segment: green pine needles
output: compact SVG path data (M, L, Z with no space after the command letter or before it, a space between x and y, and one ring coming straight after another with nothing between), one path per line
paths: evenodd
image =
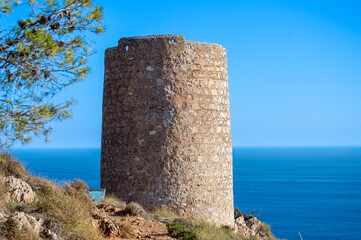
M102 23L103 14L101 6L94 6L93 0L28 0L24 1L8 0L0 0L0 19L11 13L13 9L20 6L29 10L29 14L25 19L21 19L11 28L2 30L3 26L0 25L0 151L8 150L17 140L23 143L30 142L34 136L43 135L47 141L51 129L50 122L69 118L71 106L75 102L71 100L55 104L52 100L63 88L73 84L85 78L89 71L87 64L87 57L93 53L84 36L88 31L100 35L104 30Z

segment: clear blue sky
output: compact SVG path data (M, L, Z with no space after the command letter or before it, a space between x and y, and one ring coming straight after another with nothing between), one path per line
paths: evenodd
M219 43L228 50L228 62L233 146L361 146L361 1L304 0L210 1L107 1L98 1L104 8L106 33L99 37L91 37L97 54L89 59L92 71L87 80L67 90L61 97L74 96L79 103L74 108L72 119L54 125L55 129L50 143L44 144L40 139L27 147L100 147L101 139L101 115L104 60L104 52L106 48L116 46L119 38L126 36L181 33L187 40Z

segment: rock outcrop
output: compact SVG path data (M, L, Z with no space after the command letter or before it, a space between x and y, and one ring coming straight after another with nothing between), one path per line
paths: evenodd
M20 231L26 230L27 234L34 239L65 240L52 230L48 227L54 225L54 219L47 216L36 213L31 214L27 212L27 204L33 203L36 199L36 194L33 190L30 185L23 180L12 176L9 176L2 179L6 187L6 192L3 197L4 197L3 201L7 203L14 201L19 204L15 212L11 214L7 214L0 212L0 240L8 239L10 232L14 230L12 228L16 227Z
M122 235L122 233L120 229L118 224L117 224L101 209L97 209L93 214L94 221L93 222L93 226L101 231L103 235L105 235L107 237L121 237Z
M27 229L31 234L35 236L39 236L40 232L41 231L43 222L41 218L38 222L36 219L36 218L30 215L23 212L17 212L11 216L11 218L16 224L19 229L20 230Z
M5 184L8 190L8 196L12 199L19 203L32 203L35 199L35 194L29 184L22 180L14 177L13 176L9 176L4 179Z
M270 231L270 227L268 225L264 224L259 220L255 217L244 214L242 214L242 215L236 218L235 221L235 232L240 235L248 238L252 236L257 237L258 240L271 240L275 239L271 233Z

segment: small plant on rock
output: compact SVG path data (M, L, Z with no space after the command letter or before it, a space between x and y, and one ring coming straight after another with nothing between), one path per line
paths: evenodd
M240 210L237 208L235 208L234 213L234 219L236 219L244 215L241 210Z

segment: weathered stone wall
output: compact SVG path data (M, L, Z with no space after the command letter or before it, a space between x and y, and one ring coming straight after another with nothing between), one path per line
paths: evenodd
M187 41L180 35L156 35L154 36L121 38L117 47L106 49L105 60L105 74L103 108L102 152L101 163L101 186L125 201L136 201L147 207L162 206L176 209L182 213L207 219L219 225L234 225L233 205L233 191L232 158L226 50L221 45Z

